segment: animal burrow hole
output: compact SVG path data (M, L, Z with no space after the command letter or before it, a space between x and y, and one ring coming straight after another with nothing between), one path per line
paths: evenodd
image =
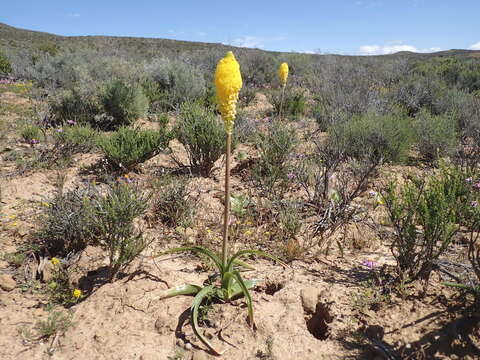
M317 303L315 312L311 315L307 315L306 319L306 323L308 331L317 339L322 340L326 340L330 335L330 328L329 324L333 321L333 317L330 312L329 307L321 302Z

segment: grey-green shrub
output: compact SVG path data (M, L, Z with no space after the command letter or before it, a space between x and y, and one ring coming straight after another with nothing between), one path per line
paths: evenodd
M412 177L404 184L400 186L395 183L391 183L384 192L383 197L390 221L393 226L394 231L391 235L393 239L391 245L392 252L397 262L398 275L404 281L422 279L426 281L426 285L435 262L448 248L454 236L460 229L458 222L459 217L465 213L465 208L472 205L466 201L464 188L468 185L460 172L446 168L441 168L440 173L426 179Z
M203 176L208 177L213 169L214 164L225 152L225 130L223 122L218 118L210 108L206 108L196 102L189 102L183 104L180 109L178 120L173 130L174 135L187 151L189 161L189 165L193 171L199 172Z
M95 216L94 210L92 206L92 199L98 195L95 188L86 186L88 187L80 187L64 193L59 190L55 194L53 198L43 203L42 209L39 220L40 228L34 235L41 247L47 251L51 256L63 257L70 253L78 252L84 249L87 245L95 243L95 230L93 226L93 220Z
M350 121L335 124L328 129L329 135L328 142L329 140L330 147L341 150L346 156L359 159L366 156L375 158L384 161L401 162L406 156L413 139L411 120L405 114L398 112L386 115L381 115L373 112L369 112L363 115L354 116Z
M446 155L451 155L455 150L458 144L458 137L456 128L457 124L456 119L448 114L434 116L426 109L422 109L417 115L413 123L415 131L418 149L422 157L428 160L433 160Z
M21 128L20 134L22 138L25 142L30 143L34 140L38 140L43 136L42 133L41 129L37 126L36 125L28 124Z
M268 101L272 104L273 108L273 115L278 116L280 112L280 108L282 108L281 112L283 117L295 120L306 113L307 107L307 103L305 95L301 90L288 88L285 91L282 104L282 90L274 90L268 93Z
M118 182L111 185L106 195L98 198L95 202L95 215L94 227L98 233L98 238L101 246L107 250L109 258L109 280L113 281L120 270L123 270L145 249L148 244L142 232L135 227L134 220L140 216L143 215L148 205L148 198L134 185L123 182Z
M194 101L205 98L206 92L206 84L202 73L195 67L176 60L161 59L145 65L145 70L149 77L158 84L158 89L157 94L162 93L162 96L157 95L158 97L159 106L164 110L172 110L177 109L183 103L189 101Z
M152 209L153 217L166 225L174 227L181 226L186 227L191 226L196 208L195 206L196 202L192 197L188 188L189 180L181 177L172 177L163 182L163 184L159 184L156 194L152 199Z
M252 171L253 179L259 186L271 192L277 184L283 185L287 180L287 176L291 168L291 163L290 159L297 144L298 140L294 130L279 122L271 123L267 133L259 133L256 142L256 146L259 152L259 157Z
M58 125L70 120L72 120L78 123L90 124L95 128L104 129L108 129L112 127L112 120L106 121L104 117L100 118L97 116L103 113L103 108L99 101L98 96L93 90L85 91L75 90L58 91L49 101L49 105L51 109L51 113L54 115L49 125Z
M76 124L72 126L66 126L60 129L57 129L54 134L56 144L60 146L68 147L73 152L87 152L91 150L95 147L98 132L92 128L89 124L83 125Z
M151 158L167 147L170 136L166 129L162 127L159 131L147 130L143 130L138 128L122 127L110 135L102 135L97 137L97 145L102 151L109 162L117 167L129 170L135 168L138 164L142 163Z
M8 58L1 52L0 53L0 74L10 74L12 71L12 67L10 62Z
M114 123L112 124L112 128L117 128L121 126L130 125L132 122L145 115L149 106L148 99L143 92L142 87L135 85L129 85L120 80L115 80L108 85L104 93L101 97L101 102L106 113L114 119Z

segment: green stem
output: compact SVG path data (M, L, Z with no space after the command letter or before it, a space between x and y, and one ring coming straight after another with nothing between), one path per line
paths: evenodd
M225 180L225 194L224 217L223 237L222 250L222 263L225 269L227 263L228 253L227 249L228 235L229 222L230 204L230 169L231 147L231 133L227 133L226 159Z
M282 112L283 108L284 96L286 84L284 84L282 88L282 92L280 105L279 114L279 118L281 121L282 117Z

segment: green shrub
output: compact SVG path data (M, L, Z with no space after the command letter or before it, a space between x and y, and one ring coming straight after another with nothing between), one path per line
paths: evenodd
M413 139L412 129L409 118L401 113L395 113L387 115L380 115L369 111L368 113L360 116L355 116L349 121L343 123L339 123L329 128L329 139L330 147L341 150L346 156L358 159L366 156L373 157L382 161L401 162L406 156Z
M159 131L147 130L143 130L136 128L122 127L110 135L102 135L97 138L97 145L103 152L108 161L117 167L129 170L135 168L138 164L142 163L156 155L167 146L170 136L163 127Z
M175 110L183 103L189 101L195 101L204 99L206 94L206 86L204 78L201 72L193 66L177 61L170 61L162 59L146 66L146 70L150 77L158 84L158 89L155 93L160 95L157 101L159 107L163 110Z
M188 153L189 165L194 171L198 172L203 176L208 177L213 169L214 164L225 152L225 131L223 122L219 120L211 109L204 107L198 103L184 103L181 107L178 120L173 131L175 136L178 140L184 146Z
M282 90L275 90L267 94L269 102L273 105L273 115L278 116L280 112L280 108L282 108L281 112L283 117L295 120L299 118L306 113L307 107L307 103L305 95L301 90L288 88L285 91L282 104Z
M40 227L35 236L41 246L52 256L56 256L63 257L72 252L77 252L82 250L88 245L94 243L95 235L95 230L93 227L94 212L91 201L97 194L93 188L89 187L79 188L63 193L59 189L51 200L43 202L42 210L39 221Z
M291 169L291 165L290 158L298 142L297 138L293 129L289 129L286 125L277 122L271 124L267 133L261 133L257 136L256 145L259 151L259 158L253 169L252 175L255 182L264 188L271 191L276 184L283 185L288 179L287 175Z
M12 67L10 62L6 56L2 53L0 51L0 74L10 74L12 71Z
M416 117L414 123L414 127L416 135L418 148L421 156L428 160L433 160L446 155L451 155L457 147L458 143L458 137L456 127L456 119L448 115L449 114L434 116L428 110L422 109Z
M392 252L397 262L398 277L403 281L412 281L418 279L424 279L426 287L435 262L448 248L455 234L459 231L460 227L458 220L465 211L465 207L470 206L465 200L465 179L459 172L446 168L441 168L440 173L427 179L422 179L413 177L400 187L394 183L390 184L383 195L383 199L391 222L394 229L391 246Z
M169 226L175 227L179 226L188 227L192 225L194 213L195 213L195 199L192 198L188 189L189 180L178 177L169 178L164 185L159 188L152 200L152 210L154 218Z
M72 150L72 152L87 152L91 150L95 147L95 141L98 135L97 131L93 130L90 125L80 125L76 124L72 126L67 126L63 128L56 130L54 134L56 145L66 147Z
M128 85L124 82L120 80L115 80L108 85L106 91L101 97L101 102L107 115L108 115L114 118L113 128L117 128L126 125L130 125L132 122L145 115L149 106L148 99L143 92L141 87Z
M38 140L43 136L41 130L38 126L34 125L25 125L21 130L20 134L23 140L28 143L32 143L33 140Z
M145 249L148 244L141 231L136 229L133 221L144 213L148 205L148 197L144 196L136 186L123 182L117 182L110 187L108 193L95 201L95 215L94 227L98 233L98 238L102 247L108 252L109 258L109 280L113 281L120 270L122 271Z
M74 121L81 124L91 124L94 128L107 129L111 128L113 119L100 116L103 111L101 104L99 102L97 94L93 92L82 92L77 89L60 92L49 101L49 105L54 116L50 122L50 125L58 125L70 120Z

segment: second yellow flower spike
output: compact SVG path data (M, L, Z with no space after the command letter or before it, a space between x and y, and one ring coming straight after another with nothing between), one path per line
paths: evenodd
M289 71L288 63L285 62L281 64L279 68L279 77L282 84L282 86L284 86L286 85Z
M215 75L215 81L216 93L219 110L224 121L227 133L231 134L233 130L233 126L236 113L236 104L238 100L239 93L242 86L242 81L240 67L232 52L230 50L223 59L221 59L217 65Z

